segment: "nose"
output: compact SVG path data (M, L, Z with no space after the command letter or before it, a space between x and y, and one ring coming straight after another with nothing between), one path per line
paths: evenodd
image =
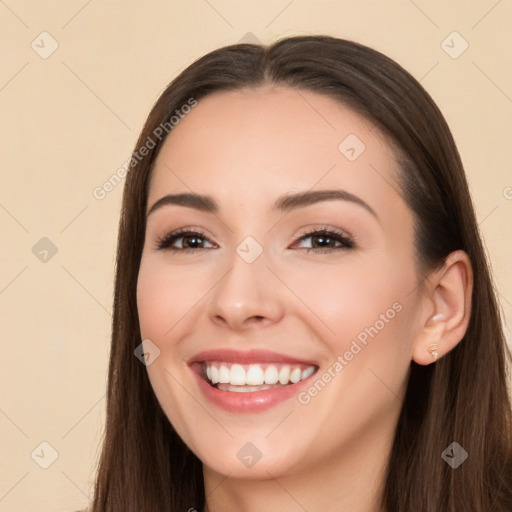
M211 321L220 326L237 331L241 331L258 327L266 327L279 322L284 313L284 294L279 281L267 267L266 262L265 251L261 256L251 263L246 262L236 252L231 260L231 268L214 288L210 294L209 314Z

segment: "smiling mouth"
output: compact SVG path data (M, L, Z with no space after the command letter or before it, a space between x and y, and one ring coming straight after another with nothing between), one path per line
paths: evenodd
M206 361L199 364L197 369L202 377L213 387L222 391L239 392L254 392L294 385L308 378L318 370L318 366L305 364L289 363L267 363L245 364L217 361Z

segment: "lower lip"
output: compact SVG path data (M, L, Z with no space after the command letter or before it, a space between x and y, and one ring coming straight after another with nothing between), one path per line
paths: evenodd
M294 384L274 388L261 391L247 392L233 392L220 390L212 386L203 378L198 373L192 369L192 371L198 381L199 387L202 392L209 401L215 405L229 412L248 413L253 413L265 411L298 394L308 380L314 376L316 372L306 379Z

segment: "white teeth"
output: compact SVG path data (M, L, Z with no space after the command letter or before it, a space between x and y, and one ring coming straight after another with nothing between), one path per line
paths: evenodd
M213 366L210 367L211 373L211 380L212 384L214 384L218 383L219 379L218 371L217 367Z
M290 376L290 380L292 383L296 383L300 381L301 379L301 369L299 368L294 368L291 372Z
M224 365L221 365L219 369L218 376L218 382L221 383L229 383L230 381L230 371L228 367Z
M246 384L249 385L256 386L263 385L265 381L265 373L259 365L250 365L248 370L246 373Z
M266 390L266 389L270 389L274 386L267 385L259 386L235 386L228 384L219 384L217 388L224 391L239 392L246 393L250 392Z
M305 379L314 373L314 367L310 367L302 371L301 380L303 380Z
M234 391L230 386L244 386L244 391L257 391L267 389L271 386L282 386L296 383L307 378L315 372L316 366L277 364L254 364L246 365L218 362L209 362L205 363L203 371L208 381L212 384L218 384L218 388L230 391ZM236 391L242 391L238 387Z
M231 367L229 384L234 385L245 385L246 383L246 373L244 369L241 365L235 364L234 363Z
M283 366L280 371L279 374L279 382L284 385L288 383L289 382L290 372L290 367L288 366ZM314 371L314 367L311 367L311 370Z
M275 366L269 366L265 371L265 384L275 384L278 382L279 376L277 369Z

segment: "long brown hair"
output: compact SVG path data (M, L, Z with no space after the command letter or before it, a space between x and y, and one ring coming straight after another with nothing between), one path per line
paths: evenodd
M268 46L238 44L218 49L197 60L169 84L151 111L137 143L126 180L119 228L111 351L108 378L107 412L104 442L98 468L92 512L147 512L203 510L205 502L201 461L182 442L159 405L150 384L145 366L134 356L134 350L141 342L136 301L136 285L144 240L147 191L153 165L176 110L211 93L274 84L320 93L335 98L375 124L392 142L401 165L400 185L404 198L414 214L417 261L422 277L440 266L451 252L460 249L468 253L475 274L470 323L462 341L446 356L426 367L411 362L411 372L388 467L382 504L388 512L413 512L512 511L512 416L507 373L512 356L506 344L499 309L460 157L445 119L421 85L394 61L374 50L356 43L327 36L288 37ZM455 470L442 459L442 452L455 441L469 453L468 459Z

